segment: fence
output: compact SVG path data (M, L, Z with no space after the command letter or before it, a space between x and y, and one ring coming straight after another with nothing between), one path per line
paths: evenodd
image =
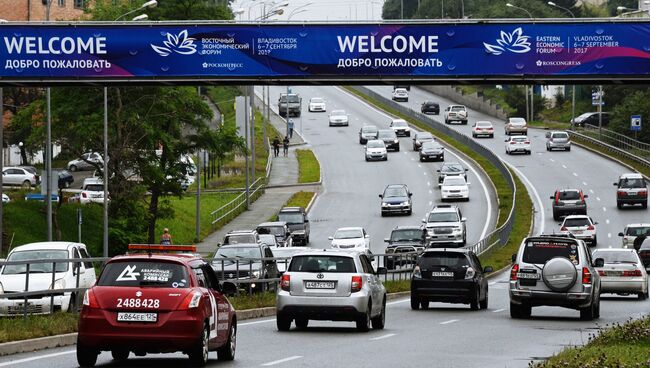
M503 225L493 231L475 244L469 246L475 253L479 255L487 251L492 247L498 244L502 246L506 244L511 233L514 222L514 213L516 206L516 188L513 176L501 159L490 150L470 137L460 133L440 122L429 117L406 106L397 103L365 87L356 86L352 88L374 99L408 117L426 125L434 131L451 137L462 144L469 147L478 154L484 157L497 168L506 180L512 192L512 206L506 220Z
M569 130L568 133L575 139L585 141L593 145L597 146L601 149L624 157L650 169L650 144L638 141L615 132L606 129L602 129L602 135L599 131L598 127L586 123L584 129L576 130Z
M210 213L212 217L211 225L214 230L216 225L226 223L240 213L246 205L246 191L244 191L229 202ZM262 193L265 186L265 182L266 178L259 178L249 185L249 195L251 202L257 199Z

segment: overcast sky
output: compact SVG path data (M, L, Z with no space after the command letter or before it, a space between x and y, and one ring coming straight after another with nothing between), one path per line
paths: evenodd
M232 6L233 10L240 9L244 9L243 14L236 16L237 20L248 20L250 11L250 19L253 20L261 16L264 7L266 6L267 13L274 8L278 9L278 5L288 2L289 6L283 7L283 15L276 15L270 18L274 20L286 21L291 14L291 21L308 21L323 20L327 21L370 20L380 20L383 0L277 0L273 1L257 0L236 0Z

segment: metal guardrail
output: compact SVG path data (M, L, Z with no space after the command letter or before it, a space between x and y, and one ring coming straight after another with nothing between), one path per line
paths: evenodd
M589 135L585 134L575 131L568 130L567 132L574 138L578 138L597 146L603 150L611 152L629 159L647 168L650 168L650 151L648 154L648 158L645 158L638 155L633 154L630 150L620 148L593 137Z
M17 316L22 314L25 319L30 313L30 308L38 298L41 303L44 297L50 297L49 304L49 312L53 313L55 309L54 297L71 293L71 307L77 311L81 306L82 297L88 288L80 285L80 271L83 263L93 262L93 268L102 267L111 257L96 257L94 258L75 258L20 261L0 261L0 268L9 265L25 265L25 276L23 292L6 292L0 293L0 305L5 299L22 301L16 305L22 308L22 313L11 313ZM266 275L259 274L255 277L251 277L260 267L253 265L271 262L284 265L284 269L288 269L291 257L275 257L271 258L216 258L206 259L212 266L219 280L223 282L232 282L240 289L245 289L249 294L253 293L253 283L262 286L254 290L267 291L276 291L280 279L278 272L278 277L271 278L261 277ZM55 289L50 288L46 289L29 291L30 277L37 274L42 276L43 272L33 272L34 264L47 264L52 266L51 278L51 285L55 285L57 273L57 264L72 264L73 270L76 280L74 287ZM384 281L408 280L411 276L415 262L419 253L415 252L407 253L381 254L369 255L377 261L377 265L389 266L387 274L383 276ZM225 264L235 265L234 269L225 270ZM245 277L238 277L243 272L247 272ZM221 263L221 269L214 269Z
M244 191L236 197L234 199L215 210L210 213L213 218L211 222L212 228L219 222L231 216L234 216L239 208L246 205L246 192ZM265 186L265 182L266 178L257 178L249 187L249 196L253 201L261 194L260 190L263 190Z
M514 213L516 206L516 188L513 176L510 171L500 158L489 149L468 136L460 133L440 122L433 119L429 116L416 111L408 107L397 103L387 98L376 92L364 87L358 86L352 88L386 105L402 114L420 122L428 126L434 131L449 136L472 149L475 152L489 160L500 172L506 180L512 192L512 206L506 220L503 225L493 231L480 240L475 244L467 246L473 250L476 254L481 255L496 245L505 245L509 238L514 222Z
M650 144L637 140L627 136L605 128L599 129L599 127L591 124L586 124L581 128L593 138L599 139L601 141L622 149L634 152L638 155L647 159L650 158ZM581 131L579 126L577 130ZM594 136L596 133L598 137Z

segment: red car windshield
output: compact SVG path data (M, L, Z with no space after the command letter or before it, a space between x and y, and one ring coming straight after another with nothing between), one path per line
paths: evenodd
M180 264L154 260L150 261L134 260L123 260L107 264L102 273L97 284L99 286L113 286L136 287L146 286L151 287L174 288L186 288L190 286L189 278L185 266Z

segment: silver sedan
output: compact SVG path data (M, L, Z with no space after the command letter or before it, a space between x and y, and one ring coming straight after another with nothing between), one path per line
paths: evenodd
M597 249L592 252L592 259L602 258L605 266L597 268L598 272L601 277L601 293L633 294L637 294L640 300L644 300L648 298L648 275L638 255L634 249Z

